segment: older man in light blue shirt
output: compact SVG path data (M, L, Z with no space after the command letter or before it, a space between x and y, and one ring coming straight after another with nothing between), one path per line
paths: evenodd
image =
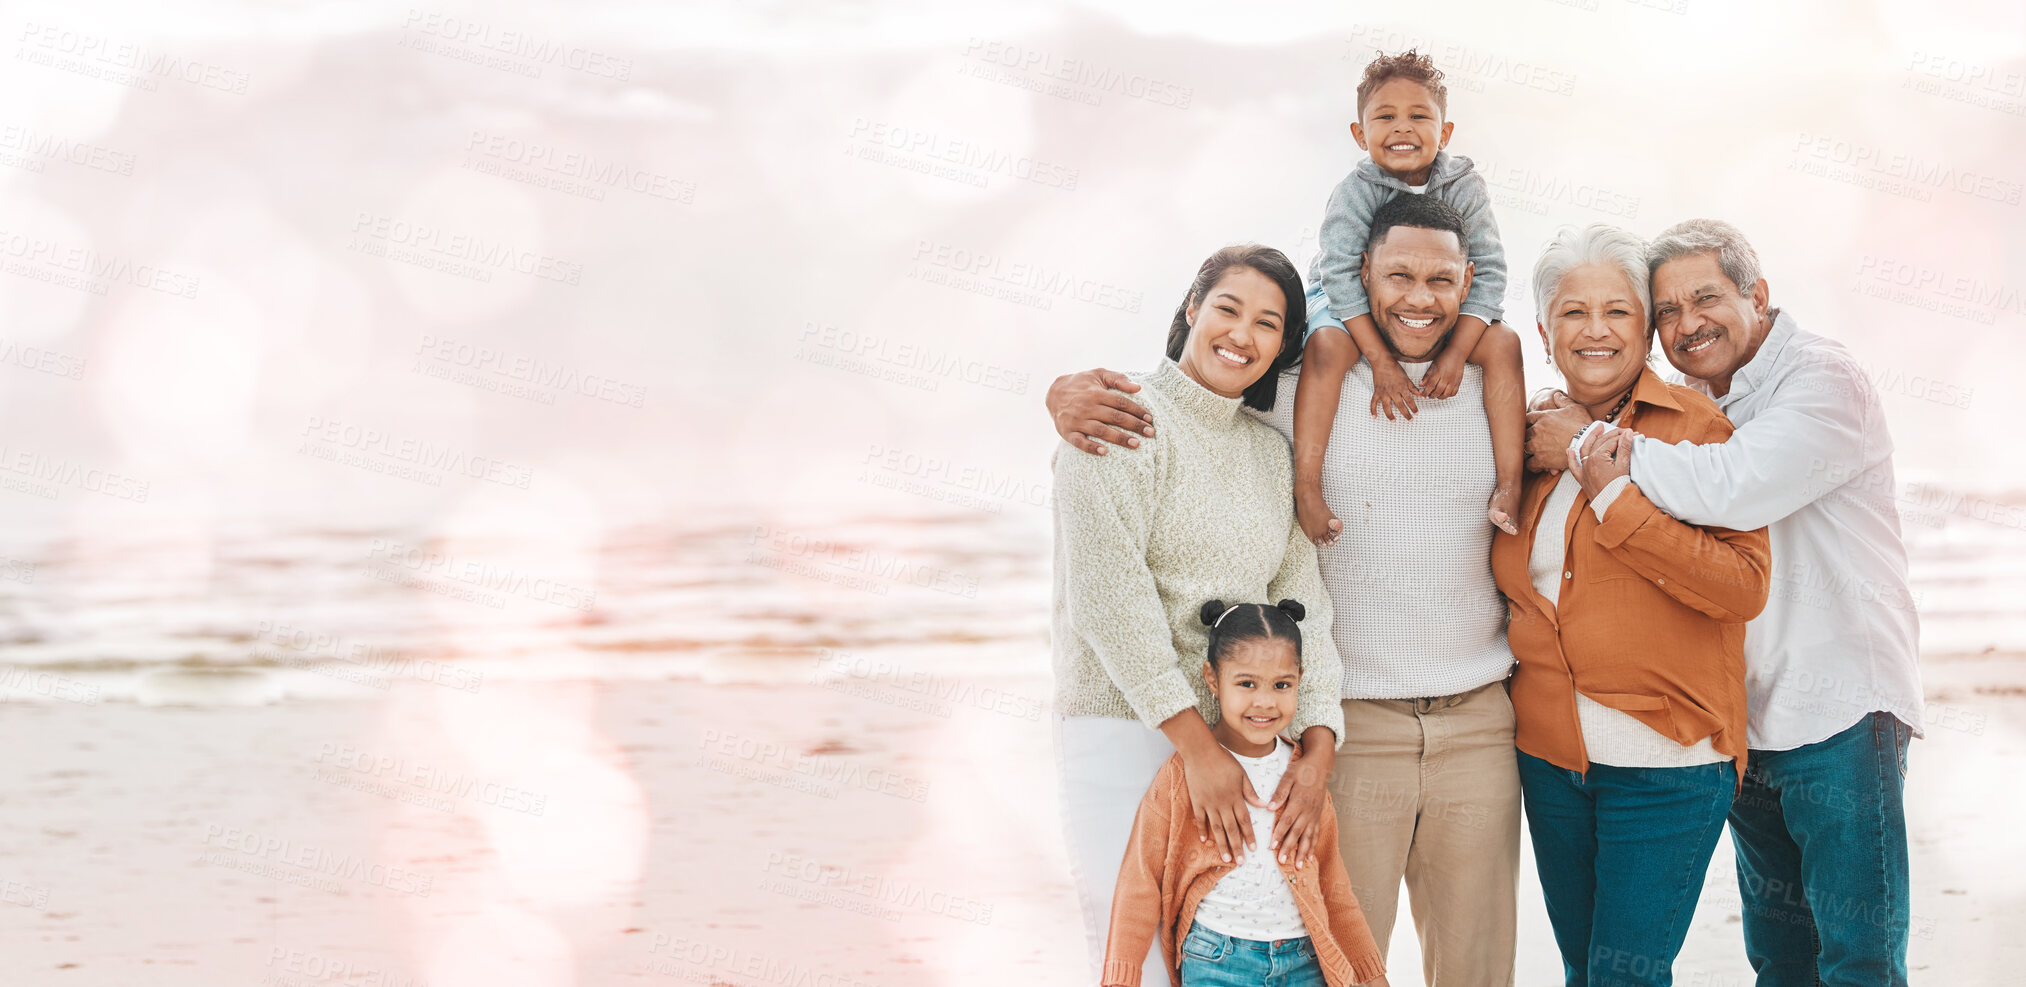
M1716 445L1668 444L1638 436L1628 460L1613 465L1664 511L1689 523L1743 529L1770 527L1774 586L1766 610L1748 625L1746 644L1749 769L1731 814L1747 950L1761 987L1797 985L1905 985L1909 914L1907 841L1902 803L1909 738L1923 734L1917 622L1896 506L1891 442L1878 397L1861 367L1841 344L1801 329L1792 316L1772 307L1755 252L1735 226L1694 219L1664 231L1649 247L1654 312L1662 347L1688 383L1710 395L1739 428L1729 441ZM1567 444L1589 416L1561 403L1530 416L1529 466L1564 469Z

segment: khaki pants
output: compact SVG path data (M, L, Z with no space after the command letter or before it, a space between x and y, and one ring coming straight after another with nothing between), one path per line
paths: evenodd
M1346 737L1337 755L1330 788L1338 820L1340 850L1357 898L1383 952L1388 946L1397 913L1398 895L1404 877L1424 959L1424 974L1429 987L1494 987L1513 984L1516 931L1516 884L1521 801L1514 745L1514 710L1503 682L1453 696L1399 700L1344 699Z

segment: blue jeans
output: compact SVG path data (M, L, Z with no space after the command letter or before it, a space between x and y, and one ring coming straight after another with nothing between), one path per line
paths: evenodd
M1234 938L1193 922L1181 945L1180 977L1183 987L1327 987L1325 978L1309 938L1305 936L1269 942Z
M1747 953L1761 987L1853 985L1905 987L1909 920L1909 865L1903 794L1910 729L1891 713L1875 712L1827 740L1786 751L1751 751L1743 789L1730 814Z
M1738 780L1733 761L1678 768L1637 768L1592 764L1586 776L1517 751L1525 810L1547 909L1562 958L1568 987L1664 987L1672 983L1671 965L1683 943Z

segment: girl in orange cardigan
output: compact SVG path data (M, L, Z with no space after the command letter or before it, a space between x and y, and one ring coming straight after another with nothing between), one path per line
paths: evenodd
M1273 984L1279 987L1350 987L1355 984L1386 985L1383 960L1354 895L1337 849L1337 821L1328 799L1323 802L1322 829L1315 858L1277 863L1272 853L1256 852L1225 864L1194 818L1179 753L1160 767L1137 812L1113 899L1103 977L1104 987L1138 987L1145 955L1158 931L1172 979L1183 987L1216 984ZM1211 732L1243 766L1255 792L1273 792L1300 745L1279 736L1293 722L1301 670L1299 622L1306 611L1296 600L1228 607L1214 599L1203 606L1199 618L1208 626L1208 658L1202 671L1222 711ZM1254 832L1271 832L1274 821L1270 810L1250 806Z

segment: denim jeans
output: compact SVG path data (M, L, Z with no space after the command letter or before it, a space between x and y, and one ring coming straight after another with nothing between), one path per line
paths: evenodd
M1234 938L1193 922L1182 942L1180 969L1182 987L1326 987L1326 980L1309 938L1300 937L1269 942Z
M1517 751L1526 814L1547 909L1564 964L1568 987L1664 987L1672 983L1672 962L1682 946L1716 844L1736 790L1737 774L1733 761L1688 767L1646 768L1592 764L1586 776Z
M1903 793L1910 729L1891 713L1875 712L1825 741L1785 751L1751 751L1743 789L1730 814L1747 953L1760 987L1839 986L1902 987L1907 984L1906 952L1909 928L1909 864Z

